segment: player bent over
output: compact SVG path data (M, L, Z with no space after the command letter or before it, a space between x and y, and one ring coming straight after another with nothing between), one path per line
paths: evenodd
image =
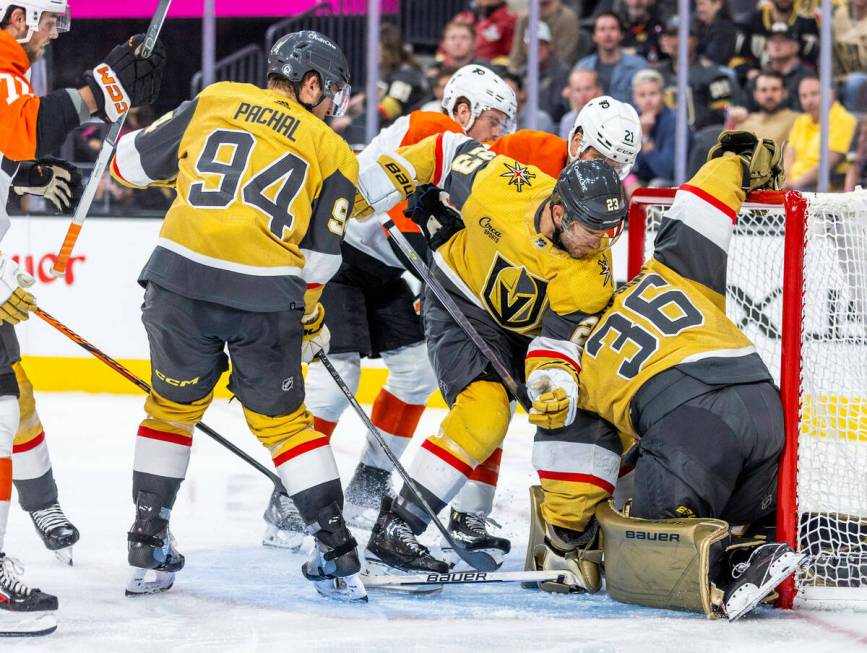
M401 177L397 169L422 183L432 183L447 193L452 206L463 214L445 211L438 216L441 226L431 238L435 274L485 340L494 348L516 379L523 379L524 356L531 356L534 366L556 368L558 374L575 375L571 368L579 353L569 339L585 318L603 309L614 291L608 249L610 230L620 227L627 212L622 187L614 170L601 161L579 161L567 167L557 180L514 159L498 156L467 136L445 133L393 154L381 156L377 164L361 170L359 187L364 198L376 209L394 205ZM424 303L426 339L440 387L450 407L437 435L427 438L408 470L431 507L438 512L454 498L476 467L502 445L512 414L511 398L487 361L428 289ZM415 538L426 529L429 519L405 488L393 502L386 499L365 553L369 566L384 566L400 572L445 571L448 565L432 556ZM552 419L566 425L578 397L551 397L558 406ZM503 551L487 551L501 561Z
M168 211L157 245L139 279L146 289L142 317L149 338L153 386L136 441L133 482L136 517L129 534L130 595L168 590L184 562L168 529L171 511L189 462L193 429L212 400L214 386L232 359L231 391L240 399L249 428L270 451L276 468L316 544L302 570L320 593L342 599L367 599L357 575L360 567L356 544L341 515L343 496L336 464L326 435L316 431L305 404L301 364L329 345L320 298L322 287L340 267L340 245L355 193L358 165L348 145L323 122L325 116L342 114L350 92L348 65L340 48L319 32L305 31L287 35L275 44L268 58L268 89L228 82L214 84L145 130L129 134L121 140L111 169L118 180L129 185L172 184L179 195Z
M25 0L12 2L0 1L0 99L0 238L11 225L5 209L10 188L21 194L40 195L63 211L71 208L82 181L73 165L48 157L60 148L67 134L94 115L111 122L130 107L154 101L158 93L164 64L164 49L160 43L148 60L136 56L136 48L144 39L143 34L115 47L97 68L105 74L86 75L87 85L78 89L63 89L40 98L35 95L28 79L30 66L42 56L47 45L70 27L67 0ZM57 597L27 587L20 579L21 565L2 553L13 479L23 508L28 511L46 547L60 552L59 556L71 562L71 546L78 540L78 532L61 510L44 435L36 410L31 386L21 365L19 345L12 325L26 319L35 302L26 290L34 281L6 256L0 253L0 301L5 302L0 310L0 501L0 635L37 635L52 632L56 627Z
M598 562L598 552L592 551L598 527L603 533L606 587L613 599L644 605L704 611L709 617L725 614L732 621L752 609L795 569L803 557L781 543L766 543L762 537L733 538L732 528L759 524L775 512L778 459L784 444L783 415L778 389L749 339L725 315L727 251L746 191L764 188L778 189L783 177L779 146L769 139L759 141L748 132L724 132L702 169L688 183L681 186L656 235L654 253L636 277L617 291L587 340L581 357L580 406L605 418L617 430L638 441L639 458L635 466L634 493L629 509L619 513L607 501L611 486L590 492L566 479L549 476L558 459L544 453L546 434L538 434L534 456L544 492L536 494L534 527L529 548L537 554L527 561L537 567L578 569ZM581 460L578 450L570 459Z
M331 360L355 391L360 375L361 355L381 357L389 371L388 381L374 400L371 418L386 438L393 452L399 457L409 444L423 413L428 398L436 388L436 378L430 365L415 294L402 275L411 267L384 232L381 224L390 218L416 248L425 253L427 248L419 227L403 215L405 201L369 221L350 221L342 248L343 265L322 296L331 335ZM375 161L382 153L418 143L426 137L445 132L463 133L480 142L494 140L513 126L517 110L515 95L505 81L485 66L467 65L456 72L445 87L442 112L414 111L381 131L359 155L360 166ZM346 491L347 517L354 523L370 528L377 517L382 496L390 492L390 476L394 467L369 433L361 457ZM330 435L348 402L321 364L315 362L309 367L306 381L310 396L308 403L319 430Z

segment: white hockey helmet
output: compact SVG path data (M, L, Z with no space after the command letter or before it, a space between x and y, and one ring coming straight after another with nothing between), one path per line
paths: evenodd
M469 131L480 114L489 109L500 111L507 116L507 123L503 133L510 133L515 130L517 113L517 99L514 91L499 75L483 65L470 64L458 69L449 80L444 89L442 105L450 118L455 119L455 109L460 98L465 98L469 103L472 115L468 124L463 127L465 132Z
M18 43L27 43L39 28L40 22L44 13L52 13L57 14L56 30L60 33L69 31L70 25L70 14L67 0L0 0L0 20L4 19L10 7L21 7L25 13L25 22L28 28L28 33L24 38L18 39Z
M570 162L578 158L587 148L592 147L602 154L617 171L621 179L626 179L641 148L642 130L637 112L631 105L608 96L601 96L590 101L581 109L569 134L568 145ZM582 131L582 141L574 157L572 151L572 140L579 127Z

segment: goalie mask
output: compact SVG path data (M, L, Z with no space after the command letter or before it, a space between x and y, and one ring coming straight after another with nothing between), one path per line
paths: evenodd
M46 14L56 14L56 23L52 29L58 33L63 33L69 31L71 22L68 4L67 0L18 0L11 2L4 0L0 0L0 21L8 19L12 7L24 9L25 17L25 23L28 29L27 35L17 41L22 44L29 42L35 32L40 29L40 24Z
M459 69L449 80L444 89L442 105L448 116L455 121L455 111L460 99L464 98L469 102L471 117L468 123L462 127L465 134L469 131L481 113L489 109L500 111L508 117L503 132L505 134L515 131L517 112L517 99L514 91L501 77L485 66L476 64L470 64Z
M315 72L319 77L322 94L317 102L313 104L301 103L310 111L327 97L332 100L333 105L329 115L335 117L343 116L349 103L351 92L349 66L344 54L334 41L320 33L312 30L306 30L288 34L276 42L272 48L268 58L268 78L275 77L287 80L293 85L296 97L300 103L300 84L308 72Z
M571 163L560 173L550 200L551 204L563 206L565 212L561 227L557 228L555 235L555 242L559 243L561 233L569 228L572 223L577 222L587 229L596 232L604 232L599 252L610 248L620 236L627 213L627 204L623 186L615 170L603 160L595 160L578 160Z
M577 116L567 142L569 150L570 161L576 161L590 146L597 150L617 172L621 180L626 178L630 172L641 147L642 130L637 112L631 105L608 96L603 96L589 101L581 110ZM573 138L580 128L582 135L582 139L577 151L573 156L572 147Z

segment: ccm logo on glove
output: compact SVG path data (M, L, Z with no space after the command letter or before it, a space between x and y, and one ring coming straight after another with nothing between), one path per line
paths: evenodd
M100 82L104 89L107 96L114 104L114 109L117 114L122 114L128 111L129 105L126 100L126 96L122 88L118 82L117 77L112 69L106 64L102 64L95 69L100 78Z

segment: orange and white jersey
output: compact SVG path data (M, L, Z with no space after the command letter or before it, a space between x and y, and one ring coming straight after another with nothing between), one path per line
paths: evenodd
M358 156L360 166L373 162L383 153L390 152L404 146L414 145L428 136L445 132L464 133L459 124L444 114L430 111L415 111L397 119L393 124L382 130ZM401 232L420 234L420 229L409 219L402 214L408 203L402 202L384 214L375 216L368 220L362 221L355 220L349 221L345 236L346 243L391 267L405 268L389 243L387 235L382 226L390 218Z
M496 154L502 155L524 163L529 163L540 169L546 174L556 179L568 162L568 153L566 141L554 135L545 132L533 130L521 130L510 134L506 135L489 144L489 148Z

